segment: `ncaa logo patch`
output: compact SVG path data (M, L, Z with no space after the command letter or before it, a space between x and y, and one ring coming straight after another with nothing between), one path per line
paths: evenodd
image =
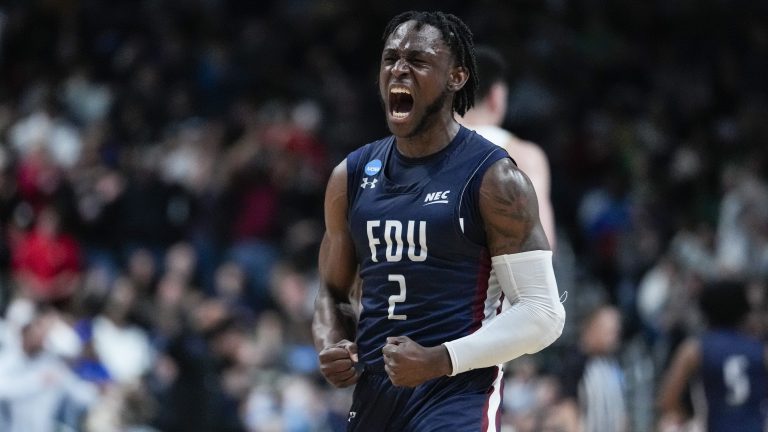
M369 161L366 165L364 169L365 174L371 176L375 175L381 170L382 166L382 162L378 159L374 159L374 160Z

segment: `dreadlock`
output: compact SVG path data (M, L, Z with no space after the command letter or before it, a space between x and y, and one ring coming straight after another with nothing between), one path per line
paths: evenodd
M440 12L408 11L395 16L386 26L383 36L383 41L387 40L397 27L408 21L416 21L418 30L424 25L431 25L439 30L443 39L446 43L459 66L466 68L469 74L468 82L456 94L453 101L453 110L462 117L474 104L476 91L479 85L474 49L473 36L471 30L459 18L452 14Z

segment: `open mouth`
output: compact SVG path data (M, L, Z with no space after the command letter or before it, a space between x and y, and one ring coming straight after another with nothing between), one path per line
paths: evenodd
M405 119L411 111L414 102L409 89L402 86L394 86L390 88L389 97L389 104L391 116L396 119Z

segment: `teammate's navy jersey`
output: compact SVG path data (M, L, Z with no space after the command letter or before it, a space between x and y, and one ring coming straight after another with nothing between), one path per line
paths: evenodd
M423 158L409 159L397 153L394 136L368 144L348 155L347 161L349 210L348 221L358 259L362 281L362 311L358 326L357 341L361 361L367 363L380 362L382 349L388 336L406 336L425 346L433 346L470 334L479 328L484 320L496 314L502 299L500 289L489 289L490 259L477 203L480 184L485 171L495 162L508 156L505 151L468 129L462 127L449 145L437 153ZM407 172L401 172L404 163L409 166L407 173L417 172L422 177L405 184L396 184L392 179L404 178Z
M704 334L701 338L702 364L700 370L706 396L708 416L708 432L754 431L759 432L763 431L764 415L763 406L766 401L766 390L768 383L763 345L757 340L736 331L716 330Z

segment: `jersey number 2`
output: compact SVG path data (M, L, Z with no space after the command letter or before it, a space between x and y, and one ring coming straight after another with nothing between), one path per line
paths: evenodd
M743 404L748 398L750 394L750 383L747 374L748 360L746 356L740 355L733 355L726 358L723 367L723 376L725 384L727 388L726 401L728 405L735 406Z
M404 276L399 274L390 274L387 279L391 282L397 282L399 286L399 294L395 295L391 295L389 298L388 318L394 320L406 320L407 318L406 314L395 314L395 304L406 300L406 285Z

